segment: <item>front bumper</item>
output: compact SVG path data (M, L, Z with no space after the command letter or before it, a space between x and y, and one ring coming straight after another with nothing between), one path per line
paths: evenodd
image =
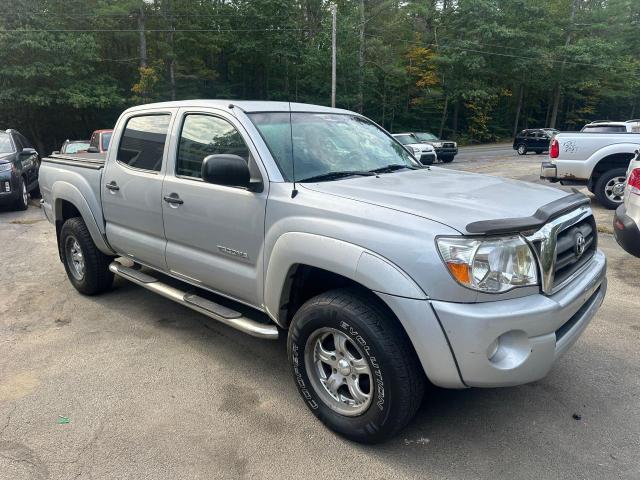
M16 200L18 192L17 183L18 183L16 177L9 171L0 173L0 203L2 205L14 202Z
M634 220L626 214L626 208L624 204L616 209L613 223L614 231L614 236L618 244L627 252L637 257L640 257L640 228Z
M458 149L454 147L452 148L447 147L443 147L439 148L435 147L434 146L436 154L439 157L448 157L457 155L458 151Z
M467 304L436 301L431 302L452 348L462 379L467 386L480 387L493 387L517 385L539 380L547 374L555 361L577 340L597 311L603 300L607 289L605 256L601 251L597 251L583 275L552 296L540 294L501 301Z
M433 152L422 153L420 157L420 162L423 164L430 164L434 163L437 157L435 152L431 151Z

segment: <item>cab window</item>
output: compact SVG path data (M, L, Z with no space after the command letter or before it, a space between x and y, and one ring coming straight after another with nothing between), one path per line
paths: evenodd
M132 117L128 120L119 144L117 155L117 161L134 168L152 171L160 171L162 164L164 148L170 120L170 114L149 115Z
M203 159L209 155L220 154L231 154L239 156L249 163L250 159L250 152L241 135L232 124L221 118L209 115L199 114L190 114L185 116L178 147L176 165L176 175L201 179L201 170Z

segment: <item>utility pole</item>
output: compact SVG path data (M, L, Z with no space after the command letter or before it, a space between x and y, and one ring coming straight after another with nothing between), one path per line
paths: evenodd
M336 98L336 26L337 8L336 4L331 4L332 22L332 74L331 97L331 106L335 108Z

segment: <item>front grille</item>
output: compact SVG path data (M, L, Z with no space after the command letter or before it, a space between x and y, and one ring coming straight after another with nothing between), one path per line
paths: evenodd
M556 287L561 284L570 277L575 272L588 262L595 253L597 246L597 232L594 217L591 215L561 231L557 234L553 283ZM578 240L580 233L584 239L584 251L579 255Z
M443 143L443 148L454 148L455 146L455 144L453 143Z

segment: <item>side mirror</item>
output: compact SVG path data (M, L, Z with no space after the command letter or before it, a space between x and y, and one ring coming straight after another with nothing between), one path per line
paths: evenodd
M28 156L37 155L37 151L33 148L28 147L24 147L20 153L21 156Z
M52 155L59 154L60 154L60 151L52 151Z
M247 162L240 156L229 154L217 154L211 155L204 158L201 169L201 175L203 180L209 183L221 185L250 188L250 172Z
M87 150L87 153L99 153L99 151L97 147L93 146L89 146Z

